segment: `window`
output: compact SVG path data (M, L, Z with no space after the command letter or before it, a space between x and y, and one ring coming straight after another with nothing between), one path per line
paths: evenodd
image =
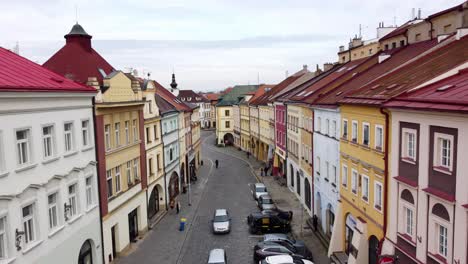
M367 123L363 123L363 145L368 146L369 146L370 135L369 134L369 124Z
M405 45L405 41L403 40L401 40L400 43L400 47L403 47Z
M337 125L336 120L333 120L331 124L331 129L330 129L331 131L330 136L335 137L336 137L336 123Z
M358 133L358 122L353 120L352 123L352 142L357 143Z
M230 128L230 121L225 121L225 126L226 128Z
M321 129L321 117L319 117L317 118L316 131L321 132L322 132Z
M447 257L448 253L448 229L444 226L440 224L436 224L437 228L438 236L438 254L443 255L441 256Z
M343 122L343 135L342 135L344 139L347 139L348 137L348 120L344 119Z
M132 163L131 161L128 161L126 165L126 171L127 179L127 183L128 185L132 185L133 181L131 173Z
M375 128L375 149L382 151L383 149L383 127L379 125L376 125Z
M0 220L0 260L6 259L7 257L7 241L6 222L6 217L1 217Z
M345 165L343 165L342 168L342 185L345 187L347 187L348 181L348 167Z
M327 160L325 163L325 170L326 170L325 174L325 178L328 182L329 176L329 163Z
M158 172L161 168L160 163L160 154L157 154L156 162L157 164L156 163L157 167Z
M44 158L49 158L54 156L54 151L53 132L53 126L45 126L42 128L43 148L44 153Z
M153 175L154 174L153 167L153 159L151 158L149 158L148 162L150 175Z
M116 147L119 147L120 145L120 121L119 123L115 123L114 128L115 126L115 139Z
M133 171L134 177L137 181L139 179L138 168L139 161L137 157L135 160L134 158L134 164Z
M150 128L148 127L146 127L146 142L149 143L151 142L150 137Z
M86 195L86 203L88 208L94 204L93 185L93 181L92 183L93 178L94 177L90 176L85 179Z
M113 183L112 174L112 170L107 170L106 173L107 186L107 190L108 198L109 198L113 196Z
M388 50L388 46L389 48L388 44L385 44L385 50Z
M110 125L105 125L105 140L106 150L109 150L111 147L110 130Z
M440 164L444 167L445 167L449 168L451 165L451 142L450 140L441 138L440 140L439 138L439 144L441 156L440 154L441 161Z
M326 119L325 128L325 134L330 135L330 126L329 128L330 124L329 119Z
M404 211L405 221L404 225L405 227L405 233L412 237L413 237L413 225L414 221L413 210L407 207L404 207Z
M352 179L351 185L352 183L351 189L354 194L357 194L357 184L358 174L356 170L352 169L352 176L351 181Z
M35 241L36 237L35 229L34 208L34 204L29 205L22 208L22 219L24 235L24 241L27 246L31 242Z
M402 157L405 159L415 161L416 159L416 132L417 131L404 128L403 131L403 141L402 152L403 150Z
M55 229L58 225L58 218L57 199L58 193L53 193L48 196L48 203L49 223L49 229L51 230Z
M73 145L73 123L69 122L71 123L66 123L64 124L65 146L65 152L69 152L73 150L74 146Z
M415 39L416 41L420 41L421 39L421 33L417 33L415 36Z
M138 141L139 136L138 135L137 121L135 118L132 123L133 127L133 137L134 141Z
M381 183L376 181L375 183L374 190L374 207L380 211L382 210L382 185Z
M225 116L230 116L230 111L229 110L225 110Z
M163 132L165 135L168 131L168 128L167 123L166 121L163 125Z
M361 196L362 194L362 199L367 202L369 201L369 177L364 175L362 175L362 191Z
M336 166L332 165L332 170L331 174L333 178L333 182L335 185L336 187L337 179L337 173Z
M449 33L451 26L451 24L446 24L448 25L445 25L443 29L444 33Z
M116 167L115 168L115 192L117 193L121 191L121 167L120 165Z
M77 184L73 184L68 187L68 197L70 209L69 214L71 219L72 218L78 213L78 207L77 188Z
M89 125L89 120L85 120L81 122L82 126L82 140L83 146L88 146L90 144Z
M158 125L153 125L154 140L156 141L158 139L157 126Z
M396 42L393 42L392 45L392 49L396 48Z
M18 156L18 162L20 165L29 163L30 161L30 130L28 129L23 129L25 130L20 130L16 131L16 140Z
M316 160L316 165L315 163L317 175L320 175L320 157L317 157Z
M128 144L130 143L129 130L129 121L125 121L125 143Z

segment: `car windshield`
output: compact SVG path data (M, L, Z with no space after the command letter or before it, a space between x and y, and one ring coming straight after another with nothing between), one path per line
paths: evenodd
M228 221L228 216L226 215L219 215L214 217L214 222L224 222Z
M263 192L267 192L266 187L257 187L256 190L256 192L260 192L259 193Z
M273 202L271 198L262 198L262 203L267 204L272 204Z

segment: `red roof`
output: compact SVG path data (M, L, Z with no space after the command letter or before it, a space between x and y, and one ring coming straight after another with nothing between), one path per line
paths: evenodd
M390 73L367 84L349 95L344 99L340 101L341 103L360 104L380 104L408 90L416 87L468 61L468 35L458 40L453 37L439 44L431 51L421 56Z
M191 108L181 101L176 97L169 91L163 87L161 86L157 86L156 89L156 94L160 96L165 100L175 107L177 110L182 111L191 111Z
M8 91L23 92L91 92L95 93L97 91L92 87L86 86L67 79L29 60L1 47L0 49L0 77L0 91L4 92Z
M376 64L368 69L357 74L351 79L334 89L325 93L317 100L312 104L329 105L335 105L340 100L344 98L344 97L357 89L374 80L405 63L411 59L433 47L437 44L437 40L430 40L409 45L404 47L381 52L375 56L386 55L390 55L390 57L380 63Z
M468 69L464 69L457 74L413 91L406 92L383 105L387 107L392 107L433 111L459 111L468 112Z
M302 76L304 74L296 74L298 75L293 75L288 77L270 89L269 91L255 99L250 102L251 104L256 105L265 105L269 103L274 95L281 91L287 87L293 82Z
M104 77L114 71L114 68L91 47L91 36L87 35L73 35L69 34L64 37L67 39L65 45L43 64L43 66L70 79L84 84L87 83L89 77L96 77L99 83L101 84ZM102 74L100 68L103 72Z
M206 93L208 94L203 94L207 99L211 101L215 101L219 99L220 94L214 93Z
M408 29L410 27L414 24L410 22L412 21L409 21L407 22L389 33L378 40L381 41L392 38L393 37L401 35L405 33Z

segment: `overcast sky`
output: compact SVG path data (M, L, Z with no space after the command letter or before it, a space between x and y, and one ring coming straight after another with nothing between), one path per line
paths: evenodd
M78 21L93 38L93 47L115 68L125 70L130 67L138 69L140 73L151 72L151 77L167 87L174 69L180 88L203 91L218 90L237 84L256 84L259 75L261 83L277 83L285 77L286 71L293 73L301 69L303 64L307 64L310 68L337 60L336 53L339 45L346 45L350 38L359 32L359 23L363 28L362 32L364 39L375 38L377 25L381 20L387 25L403 23L411 17L411 8L422 8L423 17L463 2L462 0L331 0L256 0L193 0L189 1L171 0L22 0L18 1L2 1L2 14L0 18L0 46L12 48L18 40L21 55L42 64L65 44L64 35L68 33L75 22L75 10L78 10Z

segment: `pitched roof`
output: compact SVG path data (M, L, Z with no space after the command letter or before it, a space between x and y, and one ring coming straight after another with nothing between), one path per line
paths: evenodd
M216 93L207 93L203 94L207 99L211 101L215 101L218 100L219 96L220 98L220 94Z
M193 90L180 90L178 95L177 98L184 100L191 103L210 102L209 101L204 95L195 93ZM188 99L189 98L191 99Z
M308 100L309 103L319 105L335 105L338 101L342 99L347 95L366 84L398 67L422 53L433 47L437 44L437 40L430 40L428 41L420 42L400 48L380 52L376 57L381 56L391 56L380 63L378 63L364 71L357 74L351 79L345 82L341 85L325 93L323 93L321 97L315 100Z
M163 87L161 86L157 86L156 89L156 94L160 96L165 100L175 107L178 111L191 111L191 108L187 105L181 101L176 97L169 91Z
M340 103L361 104L369 104L373 105L380 104L406 91L424 83L468 61L468 35L456 41L454 37L447 39L428 52L420 56L416 59L382 77L367 84L344 98Z
M391 38L397 36L404 34L408 29L409 28L414 24L414 21L409 21L404 24L400 26L394 30L390 32L378 40L381 41L386 40Z
M99 83L101 84L104 77L108 74L114 71L114 67L113 67L91 47L91 37L80 27L84 33L79 33L74 25L70 33L65 36L67 40L65 45L43 64L43 66L72 80L85 84L88 80L89 77L96 77Z
M33 62L10 51L0 47L0 75L0 91L4 92L8 91L23 92L85 92L96 93L96 89L77 83L55 73Z
M251 102L251 104L256 105L265 105L269 103L277 93L284 89L293 82L302 76L303 75L293 75L288 77L273 87L268 91Z
M406 92L384 104L385 107L413 109L428 111L447 111L468 112L468 69L464 69L454 75L423 87L416 90Z
M161 115L163 115L170 112L177 112L177 109L171 104L167 101L160 95L156 93L155 96L155 101L157 105Z
M455 6L441 11L433 14L427 17L427 20L429 20L443 15L453 11L459 11L463 10L463 5L466 4L467 1L465 0L464 3L460 4Z
M227 93L222 96L217 104L217 106L228 106L236 104L239 104L241 99L245 96L246 93L257 90L259 87L259 85L236 85Z

